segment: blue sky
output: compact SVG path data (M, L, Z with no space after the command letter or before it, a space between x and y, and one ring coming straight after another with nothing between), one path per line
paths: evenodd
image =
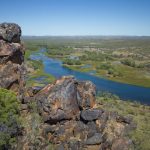
M0 22L16 22L21 26L23 31L23 35L146 35L150 36L150 0L0 0Z

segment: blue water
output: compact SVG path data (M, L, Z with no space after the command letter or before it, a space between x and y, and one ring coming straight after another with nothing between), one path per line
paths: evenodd
M44 68L45 72L51 74L57 78L59 78L62 76L67 75L71 75L75 76L76 79L81 80L89 80L93 82L95 84L98 91L103 91L118 95L121 98L125 100L139 101L141 103L150 105L150 88L148 88L137 86L121 83L116 82L92 75L89 73L85 73L72 70L69 69L62 66L62 62L56 59L50 58L41 53L36 53L38 54L31 55L30 58L34 60L42 60L44 65Z

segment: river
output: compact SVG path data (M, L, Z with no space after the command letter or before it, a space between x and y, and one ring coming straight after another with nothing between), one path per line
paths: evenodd
M46 54L45 56L41 50L39 53L35 53L30 56L31 59L36 60L40 60L43 62L44 66L44 71L49 74L51 74L57 78L60 78L61 76L72 75L77 79L80 80L89 80L93 82L96 85L97 91L111 92L110 93L118 95L121 99L125 100L138 101L144 104L146 104L150 105L150 88L147 88L133 85L121 83L109 80L99 77L94 76L89 73L85 73L72 70L62 66L62 62L59 60L47 57Z

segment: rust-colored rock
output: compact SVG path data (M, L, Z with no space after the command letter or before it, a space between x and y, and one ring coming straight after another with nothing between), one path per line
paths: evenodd
M97 107L95 99L95 88L94 84L89 81L79 81L74 78L69 76L70 77L63 77L59 79L53 84L48 85L39 92L34 97L37 102L38 110L39 108L39 113L42 117L44 121L43 132L48 140L56 146L56 149L64 148L65 149L83 149L88 150L93 149L97 150L104 149L109 149L122 148L123 141L117 139L123 139L128 131L132 120L124 118L120 116L115 112L109 112L105 110L98 108ZM124 149L128 148L133 145L130 139L126 138Z
M3 23L1 24L0 25L0 87L3 88L10 89L18 93L21 92L21 91L24 86L24 69L23 65L24 61L24 50L23 46L20 41L21 32L21 28L16 24L7 23Z
M53 84L48 85L37 94L36 98L40 112L42 115L44 119L44 121L47 121L53 123L63 120L67 120L72 119L78 114L81 107L81 103L85 106L83 107L93 107L95 103L95 94L95 86L90 82L91 83L84 81L86 82L81 82L77 81L72 77L64 77L58 80ZM89 102L87 105L84 102L82 103L82 100L86 101L84 97L85 95L81 94L81 91L80 91L79 91L78 86L82 86L80 85L87 87L86 89L86 97ZM80 97L78 93L79 93L80 92ZM83 99L82 97L83 95Z
M95 85L90 81L85 81L87 82L81 81L79 82L77 82L77 96L78 104L81 110L82 109L86 109L93 108L95 104L96 86L95 88Z

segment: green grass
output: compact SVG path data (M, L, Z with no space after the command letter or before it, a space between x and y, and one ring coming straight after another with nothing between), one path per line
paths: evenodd
M136 124L137 124L137 128L129 134L129 135L133 141L135 145L135 149L138 150L149 150L150 146L150 141L149 143L150 135L150 106L141 105L141 104L128 101L123 101L118 98L119 97L110 96L104 95L106 96L97 97L97 102L100 102L101 105L98 106L109 111L115 111L122 115L127 116L131 116Z
M116 65L115 67L117 71L122 73L122 76L120 77L110 77L109 79L116 81L130 84L137 85L145 87L150 87L150 76L148 77L147 77L144 75L148 72L147 71L140 69L140 70L136 68L131 67L123 65L119 64L121 65Z

